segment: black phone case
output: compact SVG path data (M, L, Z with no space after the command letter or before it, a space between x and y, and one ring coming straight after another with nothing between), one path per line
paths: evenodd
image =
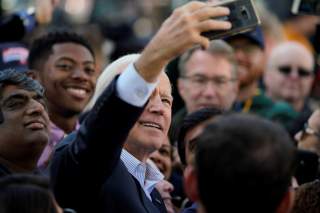
M223 38L231 36L240 33L249 31L253 29L258 25L260 24L260 20L257 14L253 4L252 0L235 0L231 1L228 1L218 5L220 6L224 6L229 8L230 10L230 14L231 15L217 18L214 19L223 20L227 20L231 22L233 27L229 30L225 30L213 31L204 32L201 34L209 38L210 40Z

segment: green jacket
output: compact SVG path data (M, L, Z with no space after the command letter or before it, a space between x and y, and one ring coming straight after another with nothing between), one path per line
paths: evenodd
M289 130L291 126L293 121L297 118L298 114L290 105L284 102L275 102L266 96L263 92L259 90L256 95L252 98L241 103L236 103L234 106L233 111L238 112L246 112L251 113L276 122L280 124ZM171 126L169 132L169 136L171 143L174 143L177 139L179 129L183 122L183 120L187 114L186 108L182 108L174 115L172 121Z
M252 98L243 102L244 103L237 103L235 106L235 110L238 111L247 112L258 115L262 117L276 122L282 124L285 128L289 129L293 121L297 118L298 114L290 105L286 103L281 101L279 102L274 102L261 91L258 91L256 95ZM246 103L250 103L251 101L251 103L250 107L246 107L249 105Z

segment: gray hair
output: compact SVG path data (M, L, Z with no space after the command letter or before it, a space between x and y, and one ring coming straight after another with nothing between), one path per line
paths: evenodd
M2 98L3 89L8 85L16 85L26 90L35 92L39 95L43 96L44 94L44 89L38 81L34 80L26 75L27 74L14 70L16 69L9 68L11 69L0 70L0 95Z
M237 78L237 63L235 55L235 52L231 46L226 42L222 40L212 40L210 43L208 48L202 51L205 51L213 55L218 55L222 56L233 65L232 73L233 77ZM178 64L179 72L179 76L181 77L186 75L186 70L185 66L186 64L193 54L195 52L198 50L202 50L200 46L196 46L196 47L190 49L181 56Z

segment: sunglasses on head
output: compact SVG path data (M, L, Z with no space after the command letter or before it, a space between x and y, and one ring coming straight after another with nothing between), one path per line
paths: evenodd
M311 75L313 73L307 69L300 67L297 68L297 73L299 77L307 77ZM279 72L285 75L290 75L293 70L294 70L292 66L279 66L278 68Z

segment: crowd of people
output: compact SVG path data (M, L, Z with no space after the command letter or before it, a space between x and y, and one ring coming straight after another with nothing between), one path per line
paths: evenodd
M93 46L89 37L73 29L50 29L30 40L30 45L22 44L22 38L27 31L24 22L11 22L20 16L14 15L1 23L0 56L0 213L22 212L82 213L93 212L136 213L206 213L219 212L306 213L320 212L319 158L320 154L320 111L311 95L318 74L315 50L303 42L286 37L285 31L289 25L283 25L283 36L278 36L279 30L264 22L250 31L215 40L209 40L202 32L228 30L232 28L232 22L218 17L230 15L229 8L216 5L216 1L191 1L175 9L141 51L124 55L113 61L101 58L97 46ZM183 99L183 106L174 111L176 94ZM260 8L262 21L273 12ZM9 36L9 28L21 32L14 38ZM52 5L51 13L59 1L49 1ZM271 17L275 25L280 26L275 17ZM177 77L176 81L171 78L173 73Z

